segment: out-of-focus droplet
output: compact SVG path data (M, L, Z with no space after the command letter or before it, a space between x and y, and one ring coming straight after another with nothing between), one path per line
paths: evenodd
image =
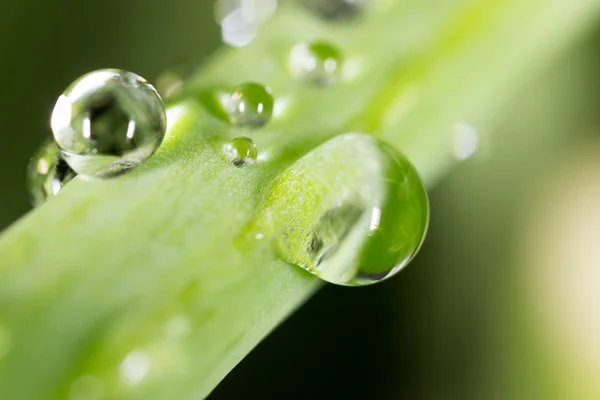
M136 74L120 70L109 69L92 72L76 80L59 98L53 111L51 124L55 139L69 165L80 175L103 178L118 175L132 169L151 156L159 147L165 135L166 125L166 117L164 105L156 90L145 80Z
M350 20L358 16L364 8L370 4L373 0L299 0L301 3L324 19L331 20L337 20L341 21Z
M266 87L260 84L252 82L248 82L238 86L231 96L228 105L228 110L230 121L237 126L251 128L259 128L266 124L271 118L274 106L274 100L270 90Z
M339 136L319 146L297 161L275 179L259 206L257 214L249 229L248 238L268 237L281 258L288 262L302 267L326 281L340 285L357 286L375 283L394 275L416 255L424 239L428 225L429 209L427 194L419 175L409 161L394 148L368 135L352 133Z
M222 38L223 42L232 46L239 47L247 45L257 36L258 30L261 24L273 15L276 10L278 1L276 0L217 0L215 7L215 13L217 22L221 25Z
M452 151L455 158L462 161L467 159L474 155L477 152L479 144L479 139L477 131L472 126L462 123L457 123L453 129L453 134Z
M136 386L142 382L149 372L151 364L148 356L145 352L138 350L134 350L128 354L120 365L119 372L121 379L124 383L130 386Z
M254 163L256 161L258 152L255 143L249 137L238 137L235 138L225 145L225 152L228 159L234 166L240 167Z
M69 387L69 400L98 400L102 399L104 388L102 382L98 377L91 375L83 375L75 380Z
M320 41L315 41L310 43L301 43L293 47L290 53L290 68L293 74L299 78L320 86L326 86L335 82L339 77L342 65L342 58L341 54L336 47L328 43Z
M27 184L31 202L35 207L45 202L48 198L57 194L76 174L64 160L58 147L53 141L47 140L34 154L29 163L27 174Z

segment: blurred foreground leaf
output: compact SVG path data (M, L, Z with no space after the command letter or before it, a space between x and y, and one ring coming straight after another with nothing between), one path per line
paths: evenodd
M151 160L131 174L113 180L92 182L76 179L60 195L13 226L0 237L0 398L26 400L64 398L184 399L204 397L243 356L320 285L315 278L278 260L266 245L241 250L233 244L251 218L265 188L279 172L311 148L336 135L350 131L363 131L383 138L405 152L430 185L452 166L452 127L463 121L486 131L505 100L529 76L587 27L600 7L600 1L544 0L432 1L410 0L378 2L353 24L328 24L287 3L252 44L242 49L224 50L189 80L183 95L168 107L169 132L163 146ZM227 140L246 132L230 127L208 103L215 87L228 89L245 79L267 83L284 106L268 127L252 134L260 150L269 156L268 160L241 170L224 161L222 147ZM341 83L326 89L317 89L291 78L287 71L288 52L295 43L318 38L330 41L340 47L347 62Z

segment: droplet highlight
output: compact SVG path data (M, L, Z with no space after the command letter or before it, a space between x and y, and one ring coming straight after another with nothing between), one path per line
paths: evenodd
M237 137L225 145L225 154L230 162L237 167L240 167L254 163L256 161L258 152L255 143L249 137Z
M270 240L277 254L286 261L299 266L327 281L338 285L357 286L372 284L391 277L411 261L418 251L426 234L429 217L429 208L426 190L416 170L404 156L391 146L368 135L353 133L336 137L316 148L297 161L275 179L259 205L256 217L249 231L248 238L264 237Z
M34 154L30 161L27 172L27 186L31 203L35 206L39 206L49 198L56 195L68 182L76 176L76 174L65 161L62 157L60 150L53 141L47 140L43 144Z
M250 82L239 85L232 94L228 103L228 113L231 122L237 126L251 128L258 128L264 126L272 117L274 102L273 96L270 89L259 83Z
M328 43L320 41L316 41L309 43L303 43L295 45L290 52L290 68L293 75L300 79L305 80L319 86L327 86L333 83L339 79L341 69L343 60L341 54L336 47Z
M59 97L52 115L51 124L56 143L63 152L63 156L72 169L83 176L105 178L115 176L131 170L147 159L158 149L165 135L166 127L166 115L163 102L154 87L141 77L133 73L120 70L108 69L92 72L78 79Z

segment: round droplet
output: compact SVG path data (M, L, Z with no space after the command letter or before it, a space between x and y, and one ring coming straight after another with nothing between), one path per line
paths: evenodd
M262 200L248 236L253 239L258 233L271 240L275 250L285 261L302 267L328 282L350 286L357 286L375 283L394 275L416 255L424 239L428 225L429 209L427 194L419 175L409 161L393 147L367 135L352 133L334 138L305 155L277 177Z
M48 140L35 152L29 163L27 175L27 184L31 202L34 206L38 206L51 197L57 194L76 174L64 160L58 147L53 141Z
M258 128L264 126L271 118L273 112L274 102L270 89L260 84L252 82L248 82L238 86L231 96L228 105L229 118L232 123L238 126L252 128Z
M356 18L361 12L372 0L299 0L301 3L324 19L329 20L346 21Z
M92 72L78 79L59 97L52 115L51 124L55 139L69 165L78 173L86 176L103 177L115 176L132 169L151 156L159 147L164 137L166 128L166 117L164 105L156 90L145 80L138 75L125 71L108 69Z
M240 167L254 163L257 157L257 149L255 144L249 137L237 137L225 145L225 152L228 159L234 166Z
M311 43L302 43L293 47L290 56L290 67L294 75L301 79L306 80L320 86L326 86L333 83L338 79L342 64L342 57L339 51L333 46L324 42L316 41Z

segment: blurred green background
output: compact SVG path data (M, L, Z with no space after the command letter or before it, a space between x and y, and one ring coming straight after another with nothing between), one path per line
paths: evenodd
M497 111L495 131L482 132L482 150L451 173L431 193L432 212L429 236L419 257L396 278L374 287L355 289L326 286L244 360L211 395L212 399L250 398L495 399L600 399L600 130L600 23L596 33L584 38L518 91L506 107ZM57 95L75 78L94 69L111 67L131 70L153 81L162 70L191 60L202 60L221 44L211 1L106 0L101 2L30 0L0 3L0 81L3 92L0 113L4 126L4 145L0 147L0 228L4 228L29 210L24 175L29 156L49 131L49 116Z

